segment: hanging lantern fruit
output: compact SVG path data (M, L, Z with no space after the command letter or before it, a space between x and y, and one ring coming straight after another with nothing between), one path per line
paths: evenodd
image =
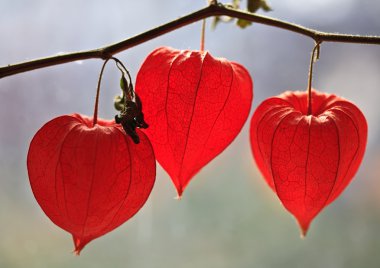
M98 120L98 125L92 126L92 119L75 114L58 117L45 124L37 133L31 142L27 159L28 172L33 193L39 204L47 216L57 225L72 234L75 246L75 251L78 255L84 246L92 240L111 231L132 217L145 203L152 189L155 179L155 160L152 148L146 136L139 129L140 144L136 145L131 138L126 135L121 127L110 121Z
M237 136L247 119L251 106L253 95L253 86L251 78L247 70L239 64L220 58L213 58L209 52L202 51L180 50L167 47L160 47L150 53L141 67L136 80L136 90L144 104L144 116L150 127L145 132L152 143L157 160L170 176L180 197L191 179L197 172L225 149Z
M325 94L312 89L311 94L312 105L311 114L308 114L308 92L286 92L276 97L269 98L259 105L252 118L250 132L251 145L254 157L259 168L269 186L273 189L287 210L295 216L300 226L302 234L305 235L313 218L326 206L335 200L348 185L356 173L363 158L366 146L367 136L367 124L364 115L354 104L344 99L331 94Z

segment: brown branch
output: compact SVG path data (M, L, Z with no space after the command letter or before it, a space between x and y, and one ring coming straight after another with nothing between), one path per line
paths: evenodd
M295 24L260 15L247 12L212 2L209 6L170 22L152 29L130 38L101 48L87 51L76 52L53 56L5 66L0 68L0 78L24 72L46 67L75 61L95 58L106 59L118 53L172 31L208 17L215 16L227 16L246 20L283 29L307 36L313 39L317 42L339 42L350 43L373 44L380 45L380 36L366 36L342 34L330 33L322 32L311 29Z

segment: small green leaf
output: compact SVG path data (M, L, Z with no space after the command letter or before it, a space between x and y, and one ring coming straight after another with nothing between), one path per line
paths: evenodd
M212 22L211 26L212 30L215 30L217 26L220 22L220 18L219 16L215 16Z
M249 12L255 13L261 6L261 0L248 0L247 4L247 8Z
M271 7L267 4L266 0L248 0L247 5L248 12L249 11L253 13L257 12L260 8L267 12L272 10Z
M270 6L267 4L266 0L247 0L247 10L252 13L253 13L257 12L260 8L267 12L272 10ZM214 18L211 26L214 31L220 22L229 22L234 20L233 18L224 16L216 16ZM248 26L252 25L252 22L243 19L239 19L237 20L236 21L236 25L243 29L248 27ZM226 7L236 9L240 9L241 0L232 0L232 3L229 3L223 5Z
M212 30L215 30L217 25L221 22L227 23L233 21L234 19L230 17L226 16L216 16L213 21L212 26L211 24Z
M238 0L233 0L232 4L233 8L239 9L240 7L240 2L242 1Z
M122 76L120 80L120 88L121 88L123 92L125 92L128 86L128 83L123 73Z
M262 0L261 3L261 7L264 11L268 12L273 10L272 9L267 3L265 0Z
M236 23L239 27L243 29L251 25L252 23L252 22L242 19L238 19Z
M114 101L114 106L117 111L123 111L124 107L124 96L115 96Z

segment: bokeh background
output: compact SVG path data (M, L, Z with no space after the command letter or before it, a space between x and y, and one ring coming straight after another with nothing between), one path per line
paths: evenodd
M181 201L174 200L176 194L168 175L159 167L156 184L147 203L137 215L119 228L89 244L79 257L74 257L71 236L56 226L45 216L32 195L26 169L26 157L29 143L36 131L46 122L56 116L76 112L92 115L97 80L102 61L94 60L71 63L12 76L0 80L0 267L166 267L311 267L380 267L380 115L379 111L380 91L380 46L364 45L323 43L321 50L321 57L315 67L314 88L340 95L356 103L367 117L369 128L367 152L356 178L338 200L325 209L313 223L306 239L300 239L297 225L262 179L253 161L249 145L248 122L232 145L200 172L190 184ZM129 37L203 7L206 1L172 0L108 0L0 0L0 66L64 52L97 48ZM314 42L306 37L256 23L244 31L231 24L220 24L214 32L208 26L206 36L206 48L212 55L239 62L247 67L255 82L255 96L251 114L262 100L287 90L306 90L309 56ZM380 1L329 0L270 0L273 11L267 15L324 31L359 34L380 35ZM200 22L167 34L117 55L135 76L146 55L156 47L166 45L184 49L199 49ZM118 84L119 74L112 64L106 70L101 94L100 115L108 119L114 116L113 97L119 93Z

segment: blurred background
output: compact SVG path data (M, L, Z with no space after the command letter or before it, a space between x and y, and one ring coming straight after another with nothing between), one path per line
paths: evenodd
M325 209L314 221L306 239L300 239L298 227L292 216L286 212L275 195L265 183L254 164L249 145L248 122L232 145L200 172L189 185L181 201L175 200L176 192L167 174L159 167L155 186L147 203L136 216L112 232L90 243L78 258L74 256L71 236L52 223L44 214L33 197L27 176L26 157L29 144L34 134L44 123L57 116L76 112L92 115L97 80L102 60L89 60L61 65L20 74L0 80L0 267L166 267L325 267L378 267L380 260L380 137L380 47L375 45L361 45L324 43L321 48L321 57L315 66L314 87L320 90L340 95L356 103L368 119L369 131L367 151L361 167L354 180L338 200ZM205 6L205 1L173 0L106 1L98 0L0 0L0 66L60 53L97 48L127 38ZM219 25L215 31L210 30L211 19L209 18L205 45L212 55L239 62L249 70L254 80L255 97L251 113L264 99L287 90L306 90L309 58L314 43L309 38L267 26L256 24L242 31L232 23ZM369 35L380 35L380 1L328 0L270 0L274 10L267 15L323 31ZM199 49L201 23L198 22L117 54L134 77L146 55L156 47L166 45L181 49ZM100 115L105 118L114 118L113 97L119 93L117 69L110 64L105 73L101 94Z

